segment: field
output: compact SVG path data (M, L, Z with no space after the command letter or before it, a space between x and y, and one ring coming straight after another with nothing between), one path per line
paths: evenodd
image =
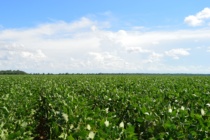
M62 140L82 140L86 139L107 140L113 140L158 139L174 139L178 140L189 139L210 139L210 76L186 76L148 75L76 75L58 76L24 75L21 76L0 76L0 139L5 140L39 140L43 139Z

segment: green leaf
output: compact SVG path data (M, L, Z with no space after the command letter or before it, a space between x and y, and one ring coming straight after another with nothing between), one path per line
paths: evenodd
M71 135L67 137L67 140L74 140L73 136Z

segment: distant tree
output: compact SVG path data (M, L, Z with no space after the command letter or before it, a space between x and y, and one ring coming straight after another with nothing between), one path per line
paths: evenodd
M26 72L18 70L0 70L0 75L23 75L28 74Z

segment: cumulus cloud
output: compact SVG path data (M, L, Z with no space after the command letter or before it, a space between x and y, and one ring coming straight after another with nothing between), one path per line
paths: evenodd
M42 60L42 59L46 58L45 54L40 50L35 51L37 52L33 52L23 51L20 53L21 57L25 58L26 59Z
M191 15L191 16L186 17L184 21L186 21L184 22L191 26L199 26L203 24L203 20L198 18L195 16Z
M172 49L168 51L165 51L165 54L173 58L174 59L178 59L182 56L186 56L190 55L189 50L191 49L176 48L178 49Z
M88 62L93 64L92 65L101 69L101 68L106 69L120 69L124 67L124 60L118 56L116 56L112 54L109 53L111 52L105 52L101 53L95 52L90 52L89 55L92 56L92 59L89 60L92 60Z
M168 31L143 31L133 28L130 30L122 30L113 31L109 28L111 23L100 21L95 21L84 17L78 20L70 22L60 21L49 23L41 24L35 27L18 29L8 29L0 30L0 69L20 69L29 72L52 72L56 73L63 72L113 72L158 72L175 71L180 67L180 71L189 66L180 66L172 64L172 66L165 64L164 60L171 56L174 59L179 59L184 56L190 56L190 49L184 49L188 46L193 46L195 44L194 40L199 40L195 46L199 46L198 42L206 42L206 45L210 45L208 44L210 36L209 29L188 30ZM199 16L203 17L205 16L201 15Z
M0 69L15 69L24 70L35 69L37 72L37 69L41 68L46 62L48 58L47 57L42 50L38 49L31 49L26 47L22 44L12 43L0 43Z
M204 8L203 10L194 15L187 16L184 20L185 23L191 26L200 26L204 24L202 23L204 23L206 19L210 19L210 8Z
M147 61L146 62L152 63L156 62L155 63L160 61L163 56L163 54L159 54L154 52L150 55L149 56L149 57Z

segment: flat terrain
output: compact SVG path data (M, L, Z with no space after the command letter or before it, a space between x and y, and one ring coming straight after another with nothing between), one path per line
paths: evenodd
M4 140L13 139L29 139L33 140L50 139L65 139L69 140L80 139L123 139L181 139L210 139L210 76L158 75L65 75L21 75L19 76L0 76L0 139Z

